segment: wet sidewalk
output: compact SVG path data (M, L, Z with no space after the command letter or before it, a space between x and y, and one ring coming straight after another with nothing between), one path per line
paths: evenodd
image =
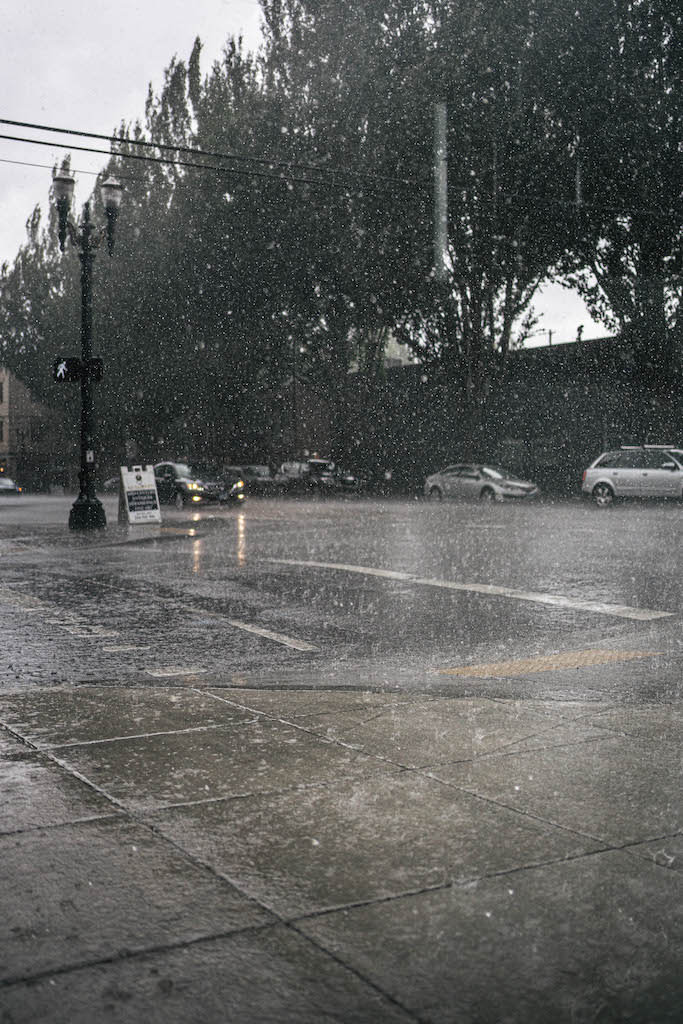
M626 707L608 703L437 696L419 693L260 689L219 686L205 675L168 685L49 687L0 694L0 1021L4 1024L124 1022L254 1022L439 1022L673 1022L682 1019L680 715L665 705ZM641 661L627 670L648 673L652 665Z

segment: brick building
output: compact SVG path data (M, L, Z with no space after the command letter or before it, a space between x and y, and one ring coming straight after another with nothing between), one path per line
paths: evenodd
M7 369L0 367L0 470L17 481L27 490L47 490L53 486L63 486L69 482L65 479L64 452L64 429L59 415L47 407L35 401L23 383Z

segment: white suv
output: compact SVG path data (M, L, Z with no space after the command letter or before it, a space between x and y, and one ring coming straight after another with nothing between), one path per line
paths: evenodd
M683 449L675 446L655 445L623 446L617 450L606 452L599 456L583 474L582 493L593 498L598 507L608 507L618 498L683 498Z

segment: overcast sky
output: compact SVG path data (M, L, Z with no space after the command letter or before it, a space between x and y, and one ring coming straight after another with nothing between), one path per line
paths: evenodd
M109 135L123 121L142 120L149 83L159 91L165 70L174 56L187 61L197 35L204 43L202 71L206 73L230 36L242 35L247 48L255 49L260 39L261 10L256 0L163 0L158 4L142 0L120 0L106 4L99 0L23 0L6 4L0 24L0 94L3 98L0 118ZM57 145L55 136L0 124L0 133L50 140L47 147L0 139L0 262L12 261L25 237L25 223L37 203L46 209L52 166L70 151L68 145ZM578 324L584 324L584 338L604 335L604 328L594 325L579 298L553 285L535 305L542 317L534 343L545 343L551 331L553 343L574 340ZM83 203L93 187L93 175L106 163L106 157L71 152L77 182L76 203ZM64 143L83 144L85 140L67 139Z

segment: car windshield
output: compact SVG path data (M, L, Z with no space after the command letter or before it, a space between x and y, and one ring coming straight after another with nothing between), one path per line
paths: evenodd
M182 478L192 478L196 475L194 471L186 464L182 463L175 464L175 469L178 476Z
M500 467L494 466L482 466L481 470L484 475L496 480L506 479L510 477L510 475L507 471Z
M184 468L187 472L183 474L189 477L199 479L211 479L217 476L215 469L211 466L199 464L191 467L186 466L182 467L181 464L177 467L179 471Z

